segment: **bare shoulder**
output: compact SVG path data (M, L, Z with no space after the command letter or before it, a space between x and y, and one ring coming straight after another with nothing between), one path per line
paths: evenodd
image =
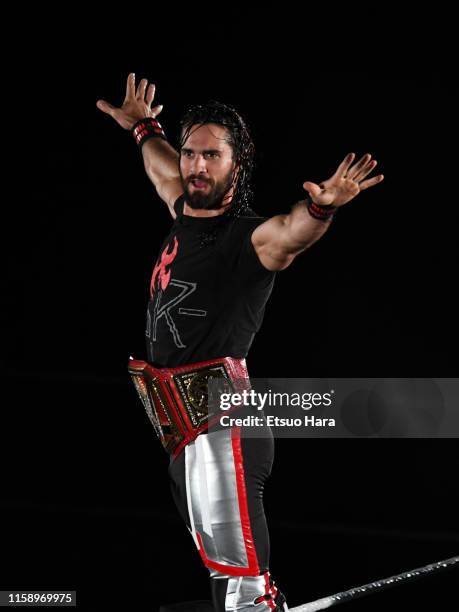
M281 271L288 267L294 259L294 255L285 251L282 244L282 238L285 226L287 215L278 215L268 219L254 230L251 236L251 240L255 251L262 265L267 269L271 271Z
M165 202L168 207L172 217L175 219L176 218L176 214L173 207L175 202L180 195L184 192L180 176L170 179L164 180L158 183L156 190L160 198Z

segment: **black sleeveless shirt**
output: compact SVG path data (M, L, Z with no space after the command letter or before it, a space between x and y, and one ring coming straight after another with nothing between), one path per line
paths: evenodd
M250 209L246 215L222 223L219 217L194 217L183 214L185 198L183 193L175 202L174 209L177 215L170 232L164 241L152 273L146 323L146 341L148 361L158 367L175 367L189 363L229 356L237 358L246 357L255 335L262 323L265 307L274 285L275 272L270 272L261 264L251 242L251 234L266 218L256 216ZM212 229L218 223L217 237L214 243L203 246L200 235Z

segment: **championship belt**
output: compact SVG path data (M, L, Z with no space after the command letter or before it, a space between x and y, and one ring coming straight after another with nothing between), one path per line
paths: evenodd
M174 368L157 368L145 361L130 358L128 370L149 418L165 450L175 458L185 446L220 418L220 413L209 417L208 404L208 386L210 379L218 379L219 388L231 393L245 389L251 389L245 359L238 359L227 357L185 365ZM231 408L226 414L232 412Z

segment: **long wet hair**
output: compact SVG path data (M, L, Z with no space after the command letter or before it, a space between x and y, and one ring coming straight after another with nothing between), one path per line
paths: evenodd
M233 107L214 100L210 100L204 104L190 106L185 112L180 122L180 152L188 138L193 127L212 123L226 127L225 141L231 146L236 167L239 167L239 173L232 200L229 210L222 214L212 230L201 235L201 241L203 245L213 243L220 228L230 220L243 216L252 216L256 214L250 208L253 202L252 177L254 167L255 147L246 123L239 113Z

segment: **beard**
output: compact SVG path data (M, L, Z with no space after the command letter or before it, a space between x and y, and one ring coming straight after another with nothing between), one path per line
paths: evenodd
M182 183L186 196L186 202L192 209L217 210L223 208L223 199L230 189L233 183L233 172L230 172L225 179L214 184L209 181L205 181L210 187L204 192L197 190L190 191L190 187L191 183L194 178L201 180L199 177L191 177L185 182L182 176Z

